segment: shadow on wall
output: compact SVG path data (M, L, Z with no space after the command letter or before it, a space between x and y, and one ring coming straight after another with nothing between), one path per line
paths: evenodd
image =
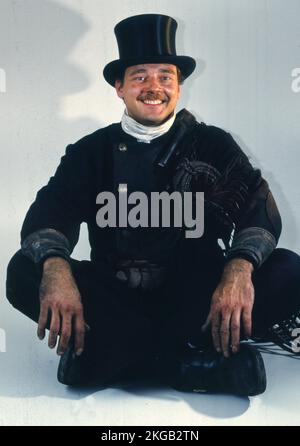
M267 180L274 198L279 210L281 216L283 229L282 232L288 228L288 230L285 235L287 240L291 246L297 246L297 232L298 234L297 222L290 206L288 197L284 191L284 185L279 184L275 177L273 172L268 170L266 165L261 165L256 155L255 156L250 147L245 143L242 137L233 133L228 130L232 135L235 140L242 149L247 155L251 164L256 168L261 170L263 178ZM284 247L281 243L282 236L279 239L278 247Z
M40 124L37 132L41 145L45 144L44 131L48 135L50 130L54 131L54 137L64 136L74 140L74 135L78 134L78 126L83 130L94 129L100 125L88 118L81 119L80 122L65 121L59 113L60 102L63 96L77 93L88 88L90 82L87 76L75 62L71 61L71 54L80 40L90 28L88 22L76 12L53 1L43 0L1 0L0 7L0 67L5 70L7 81L7 92L1 97L1 101L7 99L11 105L18 105L18 110L12 116L19 118L18 112L23 111L24 122L15 122L14 128L24 132L30 133L35 126L35 120ZM40 128L41 121L45 122ZM36 150L36 146L31 149Z
M176 16L174 17L178 23L178 27L176 39L176 49L178 55L185 55L193 57L196 61L196 66L195 70L189 78L185 81L183 86L182 86L180 98L177 109L178 112L182 108L187 108L187 104L191 102L190 98L192 97L194 92L198 89L201 84L201 78L206 69L206 64L204 60L192 54L186 49L184 44L186 41L186 35L192 32L190 28L183 20ZM195 112L189 109L196 117L198 121L204 120L199 117L199 110Z
M73 120L65 118L61 110L62 99L67 95L74 95L87 90L91 83L87 73L71 55L89 29L89 24L86 19L75 11L67 8L54 1L44 0L0 0L0 63L1 73L5 75L6 89L0 93L0 113L1 127L0 142L1 158L0 175L5 186L1 188L0 197L5 216L1 223L1 229L6 232L6 240L2 241L1 250L4 254L2 261L7 264L19 240L19 233L26 211L33 200L38 189L45 185L53 174L65 149L66 145L99 128L102 124L90 118L87 114ZM95 69L99 70L97 63L97 54L95 54Z
M1 85L0 100L0 120L1 124L0 141L1 160L0 169L1 180L0 197L2 208L2 216L0 228L5 237L1 237L1 250L0 273L2 288L1 298L5 295L4 291L6 268L10 258L19 247L19 234L25 214L39 189L46 184L54 172L65 149L65 145L100 127L100 124L87 116L72 121L64 118L60 111L61 101L64 96L84 91L89 87L90 81L86 73L71 58L72 53L89 28L89 23L78 13L53 1L45 0L0 0L0 66L1 80L5 79L5 88ZM2 298L0 316L0 327L6 329L8 346L11 339L15 339L14 349L21 348L17 340L11 336L15 330L24 342L22 330L26 319L12 310L6 301ZM34 340L29 336L30 342Z

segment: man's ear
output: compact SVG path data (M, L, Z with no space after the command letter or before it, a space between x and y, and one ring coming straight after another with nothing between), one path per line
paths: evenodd
M123 98L124 97L123 90L123 82L122 84L121 80L117 79L116 81L115 79L115 87L117 94L120 98Z

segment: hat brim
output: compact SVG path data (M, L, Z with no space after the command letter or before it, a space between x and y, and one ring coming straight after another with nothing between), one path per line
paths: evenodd
M114 87L116 78L122 78L124 73L125 69L131 66L148 63L163 63L175 65L179 68L184 79L191 75L194 70L196 66L196 62L193 58L188 56L162 55L157 55L155 56L146 56L142 59L141 57L124 60L115 60L106 65L103 71L103 75L105 79L110 85Z

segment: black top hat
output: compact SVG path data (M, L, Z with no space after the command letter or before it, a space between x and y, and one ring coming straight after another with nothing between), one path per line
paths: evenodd
M177 27L177 22L172 18L168 16L156 14L143 14L124 19L116 25L114 30L117 38L120 59L111 62L105 66L103 73L105 80L113 86L116 78L122 78L124 72L127 67L139 64L150 63L166 63L178 66L184 79L188 77L195 69L196 63L193 58L186 56L176 56L175 35Z

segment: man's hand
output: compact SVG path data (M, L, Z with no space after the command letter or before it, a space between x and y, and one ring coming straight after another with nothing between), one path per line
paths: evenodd
M229 262L225 266L221 281L213 294L210 311L206 321L202 328L203 331L207 330L210 325L211 327L213 342L215 347L218 352L223 352L225 357L229 357L229 343L234 354L239 350L240 336L240 323L242 319L244 334L248 339L251 335L252 321L251 315L254 302L254 288L252 283L251 274L253 270L253 265L249 262L243 259L234 259Z
M40 311L37 334L40 339L45 338L45 330L49 314L51 318L48 344L50 348L55 348L57 341L57 336L60 335L60 341L57 350L58 355L62 355L66 349L70 339L73 329L75 333L75 351L78 356L83 352L84 346L85 324L80 294L74 279L72 273L69 263L64 259L57 257L52 257L45 261L43 267L43 274L40 286Z

